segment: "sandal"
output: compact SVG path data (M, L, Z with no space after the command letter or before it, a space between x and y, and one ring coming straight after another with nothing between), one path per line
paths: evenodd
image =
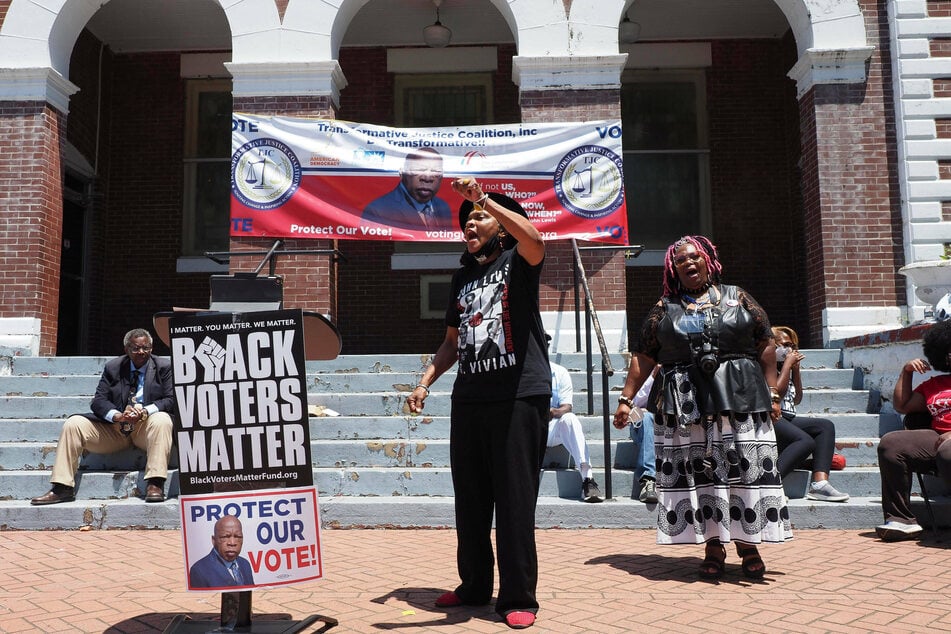
M708 542L705 549L705 557L700 565L698 573L701 579L710 580L719 580L724 575L725 565L726 551L723 545L718 542ZM719 557L715 557L714 554L719 554Z
M758 580L763 578L766 572L766 567L764 562L760 555L756 546L748 546L737 543L736 548L737 554L742 558L742 571L745 577Z

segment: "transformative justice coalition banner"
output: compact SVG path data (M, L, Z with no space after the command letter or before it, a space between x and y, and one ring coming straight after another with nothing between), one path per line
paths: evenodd
M232 182L231 235L294 238L430 241L462 240L457 211L462 200L450 187L452 178L475 175L486 191L501 192L519 201L546 240L573 238L619 244L628 244L620 120L573 123L546 123L430 128L393 128L334 120L233 115L231 176Z
M182 313L169 320L170 347L178 415L174 430L179 459L180 502L187 589L203 591L233 591L301 582L322 577L319 531L318 495L313 481L304 354L303 315L299 309L240 313Z

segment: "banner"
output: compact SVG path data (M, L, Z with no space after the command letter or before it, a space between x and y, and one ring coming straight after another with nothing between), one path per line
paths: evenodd
M173 430L179 458L179 481L187 586L189 590L236 590L291 583L321 577L318 498L313 481L304 355L303 314L299 309L239 313L182 313L169 318L169 337L178 416Z
M475 176L485 190L503 193L518 201L546 240L576 239L619 244L628 244L620 120L573 123L546 123L430 128L393 128L340 121L235 114L233 118L231 178L231 235L288 238L431 241L462 241L457 211L463 199L451 190L451 180L461 176Z

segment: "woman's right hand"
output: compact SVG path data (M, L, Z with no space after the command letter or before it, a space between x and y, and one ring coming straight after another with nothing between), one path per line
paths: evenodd
M417 386L407 399L407 405L412 413L417 414L423 410L425 400L429 393L422 386Z
M930 364L925 359L917 358L909 361L903 366L903 371L910 373L916 372L923 373L931 370Z

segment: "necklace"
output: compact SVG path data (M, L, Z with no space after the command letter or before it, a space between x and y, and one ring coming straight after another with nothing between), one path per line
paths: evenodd
M710 296L715 292L710 283L707 283L692 292L698 293L702 292L703 294L696 297L691 296L686 293L681 292L681 298L684 303L688 305L692 304L699 308L708 305L712 305L713 303Z

